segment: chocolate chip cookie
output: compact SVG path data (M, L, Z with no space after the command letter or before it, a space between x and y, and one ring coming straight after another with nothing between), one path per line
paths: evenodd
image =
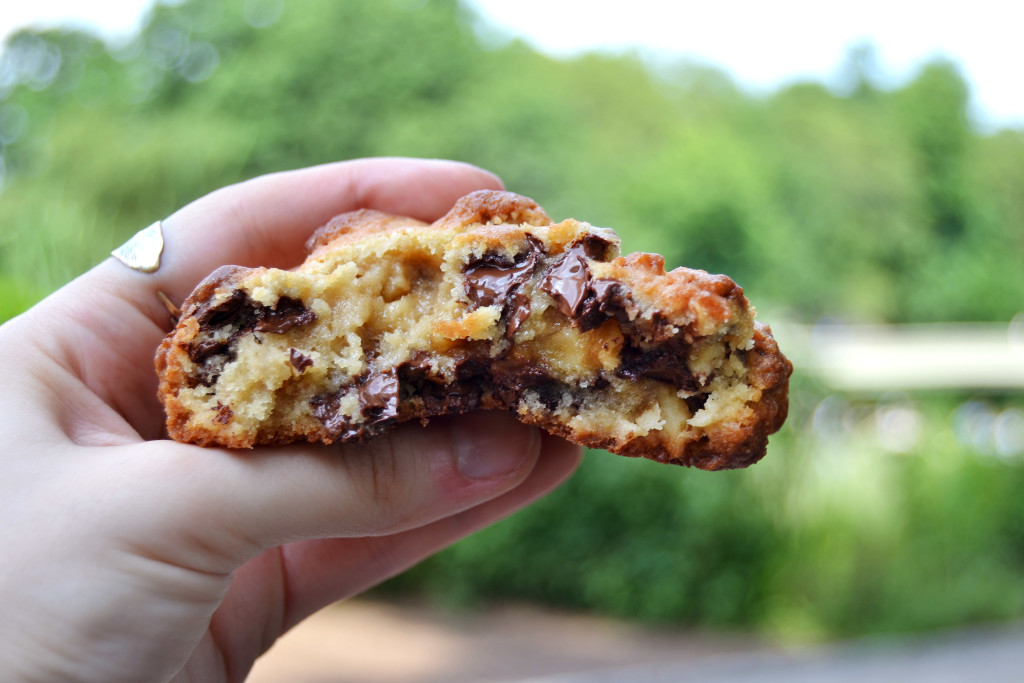
M366 441L399 422L482 409L507 409L522 420L577 443L621 454L709 469L745 467L763 457L768 438L785 420L790 366L766 327L758 322L741 288L728 277L680 267L666 274L662 257L640 252L621 257L616 233L571 219L556 223L534 202L509 192L480 191L462 198L447 215L432 224L367 210L340 215L311 237L305 262L294 270L226 266L209 275L183 304L180 321L160 347L155 360L171 438L200 445L246 448L261 444Z

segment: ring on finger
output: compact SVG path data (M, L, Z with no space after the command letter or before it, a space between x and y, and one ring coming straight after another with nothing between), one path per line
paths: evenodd
M162 253L164 248L164 241L162 231L162 221L157 221L136 234L121 246L111 252L112 256L121 263L134 270L145 273L154 273L160 266Z

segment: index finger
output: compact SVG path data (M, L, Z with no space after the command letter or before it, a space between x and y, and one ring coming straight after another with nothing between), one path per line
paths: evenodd
M161 267L152 274L137 272L110 258L36 307L32 326L39 348L45 347L90 389L114 407L133 429L144 435L157 435L162 421L162 411L155 401L156 377L152 370L154 352L169 327L169 317L156 292L162 292L178 305L204 277L221 265L288 267L300 264L308 235L337 214L363 207L431 221L446 213L459 197L478 189L501 189L501 181L494 175L468 164L448 161L384 158L340 162L264 176L224 188L198 199L163 221L164 248Z
M306 237L337 214L363 207L430 221L442 216L459 197L478 189L501 189L502 183L495 175L468 164L450 161L394 158L380 158L340 162L263 176L218 190L192 203L162 221L165 246L161 267L150 275L135 272L110 259L97 268L97 275L162 320L167 317L155 295L159 289L177 303L184 299L201 279L220 265L291 267L301 262Z

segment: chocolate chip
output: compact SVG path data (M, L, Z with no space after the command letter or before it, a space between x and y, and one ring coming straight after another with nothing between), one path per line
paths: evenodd
M223 425L229 424L234 414L231 408L218 402L216 407L217 415L213 418L213 422Z
M562 395L561 386L558 382L551 382L539 386L535 388L538 400L549 410L555 410L561 402Z
M490 359L486 356L467 355L456 362L455 369L456 380L463 381L487 376L490 367Z
M511 261L499 254L489 254L464 268L466 297L478 306L488 306L500 303L502 307L502 315L507 321L505 337L511 339L530 313L530 298L521 292L521 286L529 281L537 265L539 254L543 253L543 249L538 240L528 237L529 249L519 254Z
M483 393L483 389L480 383L470 382L458 382L451 384L443 384L428 382L417 388L415 395L422 401L424 411L429 415L450 414L459 414L476 410L480 405Z
M226 353L229 345L229 339L225 339L219 340L210 338L189 346L188 351L188 356L193 363L199 364L203 364L207 358L219 354Z
M695 414L704 407L710 395L706 393L699 393L684 398L684 400L691 412L691 414Z
M240 336L250 331L281 334L297 326L303 326L315 321L316 315L299 300L288 297L281 297L272 309L251 300L243 290L235 290L229 298L218 305L199 310L194 314L201 331L209 333L224 328L234 328L228 335L221 334L218 338L209 337L189 345L188 354L193 363L202 366L197 373L196 382L205 386L212 386L223 367L224 363L234 360L234 345ZM253 335L257 343L263 343L257 335Z
M393 419L398 417L399 393L400 384L395 369L382 373L368 376L359 387L358 392L363 416L370 419L371 423L375 423Z
M677 346L668 344L645 350L627 343L622 349L620 366L616 371L617 375L630 379L648 378L668 383L684 391L693 392L697 390L705 383L706 379L692 373L686 365L685 356Z
M365 429L350 423L347 417L340 413L340 393L329 393L314 396L309 402L315 416L324 426L330 435L343 441L360 440L365 436Z
M506 358L494 361L490 367L489 386L493 394L502 402L511 406L517 405L526 389L532 389L541 401L549 410L553 410L560 402L564 385L553 378L544 367Z
M574 320L577 316L577 311L589 292L590 275L585 256L585 247L581 244L574 244L551 268L541 283L541 288L550 295L555 301L559 311L567 317Z
M215 306L200 310L195 316L201 330L208 331L230 326L237 327L239 332L247 331L251 329L260 332L283 334L294 327L307 325L316 320L316 315L304 305L301 300L289 297L281 297L271 309L250 299L243 290L235 290L227 300Z
M322 394L312 397L309 402L312 408L315 417L327 426L328 422L337 417L340 403L340 396L336 393L330 394Z
M291 364L300 374L313 365L313 360L308 356L300 352L294 348L289 348L289 360Z
M630 297L626 285L616 280L593 278L586 259L596 256L603 258L604 253L612 243L594 236L589 236L569 247L561 259L553 265L541 283L541 288L553 298L559 311L569 319L575 327L584 332L598 327L608 318L614 316L621 322L627 322L635 312L636 306Z
M400 364L397 369L400 384L405 385L418 385L427 380L433 374L433 367L430 362L427 353L420 351L415 351L410 358L410 359Z
M505 307L506 312L507 323L505 335L505 339L512 339L519 328L529 315L531 309L529 297L521 291L517 290L509 299Z
M631 311L635 316L636 305L628 295L628 288L622 283L614 280L604 279L592 279L588 286L588 294L579 308L574 322L579 329L584 332L600 326L607 318L614 317L621 323L628 323Z
M195 316L201 330L215 329L233 324L240 318L251 312L250 307L245 304L250 302L244 291L236 290L227 300L218 305L200 310Z
M263 307L257 313L258 320L254 327L255 331L268 333L283 334L293 328L308 325L316 320L316 314L305 306L301 300L289 297L281 297L272 309Z
M580 241L580 243L586 256L591 259L597 261L607 261L609 253L609 249L612 245L611 241L597 235L591 233L584 236Z

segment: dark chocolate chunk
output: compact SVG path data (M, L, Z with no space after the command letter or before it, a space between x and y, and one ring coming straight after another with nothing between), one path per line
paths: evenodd
M235 290L227 300L216 306L206 308L195 315L201 330L215 329L236 323L240 319L251 315L251 302L243 290Z
M397 371L400 384L407 385L417 386L429 378L433 372L433 368L429 361L428 356L425 352L416 350L408 360L398 366Z
M490 367L490 359L486 356L468 355L456 362L455 369L456 380L463 381L477 378L484 377L488 374Z
M273 309L260 305L249 298L243 290L236 290L226 301L200 311L195 316L201 331L208 332L227 327L235 328L228 336L219 338L209 337L190 345L188 352L190 360L203 367L199 370L197 382L208 387L215 382L224 362L234 360L234 345L240 336L251 331L281 334L295 327L309 324L316 320L316 315L297 299L286 297L280 298ZM253 335L258 344L263 342L258 336ZM221 356L226 357L219 362L214 362Z
M614 316L621 322L627 322L635 312L636 306L629 296L627 287L621 282L602 278L594 279L587 265L586 257L602 256L611 243L599 238L591 237L571 246L560 260L554 264L541 284L541 288L553 297L560 312L571 320L573 325L584 332L598 327L608 318Z
M557 382L550 382L534 388L537 393L537 398L547 409L552 411L556 409L561 402L562 394L562 385Z
M480 405L483 393L482 383L470 381L450 384L427 382L417 388L416 397L422 402L424 410L429 414L435 415L444 414L459 414L476 410Z
M634 308L634 316L637 308L634 302L630 299L626 285L615 280L605 279L593 279L590 283L590 287L596 307L602 312L610 316L615 315L622 322L628 321L630 310Z
M684 400L691 412L691 414L695 414L705 406L710 394L706 393L699 393L684 398Z
M511 295L505 307L506 313L507 323L505 335L505 339L512 339L515 333L530 314L530 298L521 291L517 290Z
M481 374L487 371L486 359L468 355L456 366L456 375L461 378L452 383L446 383L442 377L435 375L434 369L425 353L416 351L410 359L397 368L402 398L422 405L422 409L429 415L466 413L478 408L483 394L483 385Z
M615 371L619 376L631 379L648 378L668 383L685 391L696 391L706 383L707 378L693 374L686 364L685 356L677 346L668 344L645 350L627 343L622 350L620 367Z
M338 413L340 402L340 396L336 393L330 394L322 394L312 397L309 402L313 410L313 415L330 429L331 427L330 422L335 420L339 417Z
M607 261L608 257L608 250L613 245L611 241L594 234L586 234L579 243L582 247L585 255L589 258L596 261Z
M501 359L492 363L490 370L490 386L493 394L503 402L513 406L517 405L526 389L534 390L540 400L549 410L553 410L560 403L563 385L548 374L547 369L537 365L533 365L510 359Z
M486 255L477 262L467 265L464 269L466 294L471 301L479 306L488 306L506 301L512 289L528 281L537 263L538 246L534 240L530 240L530 249L516 256L511 263L497 254Z
M621 323L628 323L631 309L635 311L636 306L627 293L627 287L622 283L614 280L602 279L593 279L589 282L587 295L577 311L574 323L582 332L599 327L607 318L614 317Z
M278 334L283 334L293 328L308 325L316 320L316 314L305 306L301 300L288 297L281 297L272 309L261 307L257 314L259 319L254 327L255 331Z
M291 364L300 374L304 372L304 370L313 365L313 360L308 356L300 352L294 348L289 348L289 360Z
M345 441L354 440L362 440L366 438L366 430L362 427L351 424L345 416L339 412L340 404L340 393L335 393L315 395L309 402L315 417L321 422L332 437Z
M371 375L359 386L359 396L362 413L374 423L397 418L399 401L399 382L396 371L392 369L387 372Z
M521 288L531 277L537 265L539 253L543 253L542 247L538 241L531 237L529 241L529 249L517 255L512 262L496 254L486 255L478 261L469 265L464 269L466 293L468 298L478 306L489 306L498 303L502 303L502 315L507 321L505 336L510 339L528 316L530 311L530 298L521 292Z
M193 363L199 364L203 364L208 357L228 352L229 339L225 339L219 340L210 338L189 346L188 351L188 356Z
M585 258L585 248L583 244L574 244L551 268L541 283L541 288L553 297L560 312L570 319L576 319L578 310L588 293L591 276Z
M252 301L243 290L236 290L226 301L197 313L195 317L202 331L231 326L237 327L239 332L251 329L261 332L281 334L297 326L304 326L316 320L316 315L303 304L300 300L288 297L281 297L272 309Z

